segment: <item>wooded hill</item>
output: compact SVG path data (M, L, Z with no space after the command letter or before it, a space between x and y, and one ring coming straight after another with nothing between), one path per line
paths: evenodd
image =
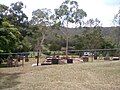
M113 40L119 37L120 36L119 32L120 34L120 27L95 27L97 28L89 27L83 27L79 28L75 29L77 28L69 28L69 32L68 32L71 37L75 36L76 35L82 35L84 33L89 33L95 29L99 30L101 33L102 37L106 38L107 39L108 38ZM60 32L62 31L57 29L53 29L49 31L51 32L51 33L47 32L49 33L47 37L48 41L50 39L52 39L52 36L54 38L52 34L53 32L53 34L57 35L55 34L59 35L63 35L64 36L62 32ZM66 28L62 28L62 29L65 33L66 29Z

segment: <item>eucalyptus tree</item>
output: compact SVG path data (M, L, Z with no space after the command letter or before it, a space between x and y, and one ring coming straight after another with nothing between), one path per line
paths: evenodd
M95 18L96 19L90 18L92 19L87 20L86 24L85 22L86 26L91 27L100 27L101 25L101 23L99 19Z
M37 35L34 36L38 37L37 40L37 46L36 44L38 50L39 48L40 52L43 48L43 44L47 34L50 29L51 21L51 13L52 13L50 9L45 8L43 9L38 9L32 12L32 17L31 22L30 20L31 25L36 26L38 30L36 30L37 34L36 32Z
M96 19L90 18L92 19L88 19L85 23L85 27L87 28L83 31L84 35L86 33L93 32L91 31L96 30L101 31L102 25L101 21L99 19L95 18Z
M76 1L69 0L65 0L59 7L60 8L55 9L55 16L54 14L55 18L55 27L56 25L63 34L66 41L66 57L68 57L68 49L69 35L70 37L69 31L69 27L72 27L70 26L75 27L73 26L77 27L81 27L83 18L87 16L86 12L84 10L80 9L79 8L78 2Z
M116 29L115 31L117 42L117 47L120 47L120 8L118 12L115 16L114 19L115 25L116 23L117 29L116 27L117 31Z
M26 6L22 3L24 2L19 1L15 3L13 3L11 4L8 10L8 17L9 21L12 21L10 22L18 28L19 27L26 27L28 24L28 19L27 15L23 12L23 10Z
M45 37L47 33L51 23L50 22L51 10L46 8L42 9L38 9L32 12L32 18L30 22L31 24L32 25L36 27L36 29L37 29L39 30L34 30L38 33L37 36L35 32L35 37L37 37L37 41L35 49L38 51L37 65L38 67L39 59L39 55L42 53L44 40L45 40ZM40 51L40 54L39 53Z
M115 16L114 19L114 20L117 26L120 26L120 8L118 12Z

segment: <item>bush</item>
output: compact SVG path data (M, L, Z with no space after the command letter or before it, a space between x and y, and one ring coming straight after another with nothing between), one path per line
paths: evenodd
M49 51L44 51L43 54L47 55L51 55L51 52Z

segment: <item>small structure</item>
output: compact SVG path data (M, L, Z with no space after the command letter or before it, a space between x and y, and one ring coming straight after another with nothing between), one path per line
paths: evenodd
M88 56L82 56L83 63L84 62L88 62L89 58Z
M113 57L112 60L119 60L120 58L118 57Z
M73 59L67 59L67 63L73 63Z
M104 57L104 60L110 60L110 57Z
M55 58L54 58L50 61L52 61L52 64L59 64L59 59Z
M7 58L7 66L11 67L13 66L17 67L15 66L18 66L18 64L22 59L22 66L24 66L24 61L26 58L26 61L30 60L28 58L29 52L22 52L20 53L0 53L0 55L4 57L5 56L7 56L3 59ZM26 54L28 56L25 58Z

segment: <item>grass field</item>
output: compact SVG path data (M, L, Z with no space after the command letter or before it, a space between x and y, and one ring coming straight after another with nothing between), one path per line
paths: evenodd
M44 66L32 67L31 64L36 62L34 60L30 60L30 62L25 63L25 65L24 67L20 66L21 67L4 68L0 68L0 90L120 90L120 61L98 61L83 63L70 64L56 65Z

